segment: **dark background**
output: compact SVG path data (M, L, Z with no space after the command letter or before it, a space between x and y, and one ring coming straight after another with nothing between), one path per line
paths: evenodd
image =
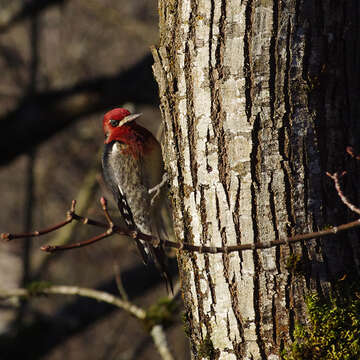
M0 0L0 191L1 197L0 232L18 232L40 229L63 220L73 198L77 200L82 215L104 220L98 200L103 194L110 200L110 209L115 219L119 220L114 204L101 179L100 160L103 138L101 126L102 115L112 107L123 106L144 114L141 122L159 137L160 114L158 108L157 88L151 70L152 60L148 46L158 43L157 4L155 0L41 0L35 1L13 0ZM71 297L52 296L34 299L25 305L15 301L1 302L0 307L0 359L13 359L17 356L26 359L159 359L150 337L140 323L123 311L94 301ZM0 289L14 289L35 280L45 280L53 283L101 289L118 294L113 275L120 272L131 301L145 308L167 295L165 285L152 267L144 268L130 240L116 236L86 248L50 255L39 251L41 245L60 240L56 232L32 241L18 240L0 244ZM179 310L175 324L167 330L171 346L180 359L188 358L187 343ZM62 231L59 236L73 242L87 239L102 231L88 226L78 225L68 232Z

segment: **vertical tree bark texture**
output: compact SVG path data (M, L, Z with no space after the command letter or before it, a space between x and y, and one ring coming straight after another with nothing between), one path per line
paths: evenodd
M345 219L345 212L324 172L343 169L345 148L358 136L359 96L359 5L357 0L286 0L159 0L160 30L160 47L153 50L155 76L159 84L161 107L165 125L164 150L165 163L170 177L176 236L179 241L200 245L221 246L261 242L319 229L326 224L338 224ZM341 242L326 240L268 249L225 254L203 254L180 251L178 257L189 333L194 358L235 359L278 359L280 349L289 341L296 321L305 322L304 296L309 290L326 291L331 283L350 269L357 270L360 258L358 237L345 234ZM299 255L305 270L301 275L287 268L292 255Z

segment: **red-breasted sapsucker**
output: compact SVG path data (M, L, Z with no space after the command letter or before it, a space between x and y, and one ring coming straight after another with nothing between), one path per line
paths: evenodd
M117 108L105 113L103 120L103 128L105 136L105 143L102 161L104 179L111 191L127 226L131 229L149 235L160 236L159 230L163 227L158 204L161 200L161 195L154 204L149 190L161 183L164 173L162 156L160 144L150 132L135 121L141 114L132 114L124 108ZM166 265L166 256L161 245L154 246L149 243L139 239L135 239L143 260L146 265L150 256L153 260L172 290L171 280Z

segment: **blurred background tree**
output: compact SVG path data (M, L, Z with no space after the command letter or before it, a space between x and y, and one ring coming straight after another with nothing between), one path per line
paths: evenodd
M127 104L144 114L145 126L158 136L160 120L157 91L151 68L153 61L148 47L158 41L157 1L140 0L135 2L107 0L103 1L87 0L0 0L0 124L2 139L0 146L0 180L2 203L0 218L0 231L24 231L45 227L63 218L71 200L76 198L83 215L103 218L97 199L102 195L109 196L102 183L100 173L100 154L103 144L101 121L102 114L112 107ZM50 299L37 299L28 304L8 303L0 305L0 358L5 359L20 357L24 359L95 359L153 359L158 357L150 338L140 326L125 313L110 306L83 299L55 297ZM1 288L12 288L25 285L32 281L44 280L59 284L76 285L105 290L116 294L115 272L120 276L131 300L143 307L147 307L166 294L165 286L154 268L144 268L130 240L115 237L81 250L48 256L37 249L42 245L53 241L57 243L85 239L98 233L98 229L73 225L69 228L36 240L1 243L0 262ZM169 329L169 339L175 351L187 357L187 342L180 322ZM111 202L109 210L116 210Z

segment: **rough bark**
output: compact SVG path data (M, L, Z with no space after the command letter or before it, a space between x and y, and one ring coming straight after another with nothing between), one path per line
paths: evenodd
M323 172L344 168L344 147L357 138L359 107L356 96L359 86L359 68L358 37L359 6L357 1L269 0L171 0L159 0L160 30L160 46L153 49L155 76L159 85L161 108L164 121L164 154L167 170L170 176L175 228L178 241L214 246L232 245L270 240L319 229L326 224L338 224L345 219L344 211ZM305 322L304 295L309 291L326 292L331 286L331 282L350 270L357 271L360 257L358 238L345 233L343 242L314 241L269 249L227 254L204 254L179 251L178 258L193 358L236 359L277 359L281 348L290 340L295 321ZM288 270L287 264L293 254L300 256L304 271L300 274Z

